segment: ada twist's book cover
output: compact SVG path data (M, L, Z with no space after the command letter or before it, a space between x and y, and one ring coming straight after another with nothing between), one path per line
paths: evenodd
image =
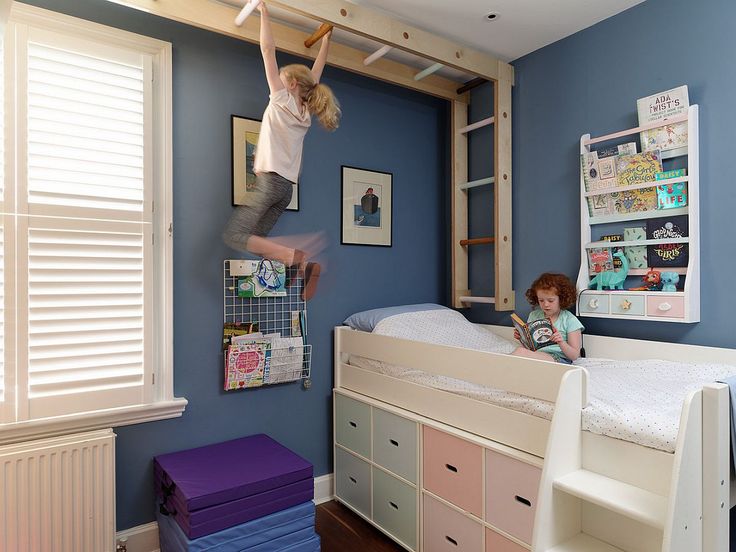
M639 127L661 122L662 126L640 132L640 137L643 151L659 150L669 152L669 156L682 155L687 152L688 134L687 121L671 124L666 123L670 119L685 115L689 106L688 87L684 85L637 100Z
M664 243L660 244L647 246L648 261L650 267L686 267L688 263L689 253L688 243ZM688 215L679 215L679 216L651 219L647 221L647 239L654 239L658 240L684 237L688 237Z

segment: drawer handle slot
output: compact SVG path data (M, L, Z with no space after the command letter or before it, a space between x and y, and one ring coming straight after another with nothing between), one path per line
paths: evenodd
M397 510L399 510L399 508L397 504L391 501L389 501L390 506Z
M525 505L526 506L531 507L531 502L527 499L518 495L515 496L516 501L517 501Z
M353 421L349 421L349 425L354 428L357 428L357 423Z
M350 481L355 484L357 484L357 480L354 477L350 476L349 477Z
M453 473L458 473L458 468L450 464L446 464L446 468L450 471L455 472Z
M451 537L446 535L445 537L448 542L455 546L458 546L458 542L454 539Z
M398 447L399 445L398 441L397 441L393 439L389 439L390 443L394 446Z

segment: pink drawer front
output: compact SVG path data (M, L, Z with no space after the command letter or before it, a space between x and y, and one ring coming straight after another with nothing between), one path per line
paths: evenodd
M647 295L647 316L654 316L672 318L684 318L684 297L680 296L669 296Z
M448 506L425 494L424 499L423 530L423 552L483 552L483 526L466 516L454 510Z
M520 545L489 529L486 529L486 541L485 552L528 552L528 550Z
M480 446L423 425L423 484L424 488L461 508L479 517L482 517L482 450Z
M527 543L531 543L536 503L541 473L540 469L505 455L486 449L486 521L495 527Z

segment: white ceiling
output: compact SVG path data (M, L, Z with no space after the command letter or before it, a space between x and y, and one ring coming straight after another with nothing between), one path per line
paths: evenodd
M475 48L505 61L511 61L577 32L640 3L645 0L347 0L353 3L374 9L411 25ZM381 47L380 43L343 31L335 30L333 40L366 51L367 55ZM318 25L308 19L280 9L271 8L272 18L305 31L315 30ZM386 56L421 69L434 63L395 49ZM473 77L452 69L444 68L438 74L459 81L464 81ZM238 7L243 6L243 0L219 0ZM485 16L492 11L499 16L493 21L488 21Z
M468 45L506 61L511 61L588 27L638 4L644 0L348 0L353 3L379 10L413 25ZM499 15L494 21L488 21L485 16L493 11Z

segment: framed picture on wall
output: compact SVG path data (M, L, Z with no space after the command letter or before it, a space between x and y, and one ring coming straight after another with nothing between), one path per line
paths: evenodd
M341 244L385 246L390 248L392 241L392 173L342 166L341 239Z
M254 189L256 177L253 169L256 150L261 125L261 121L231 114L232 173L232 205L242 205L246 203L247 194ZM292 199L286 210L299 211L299 201L298 185L294 184Z

